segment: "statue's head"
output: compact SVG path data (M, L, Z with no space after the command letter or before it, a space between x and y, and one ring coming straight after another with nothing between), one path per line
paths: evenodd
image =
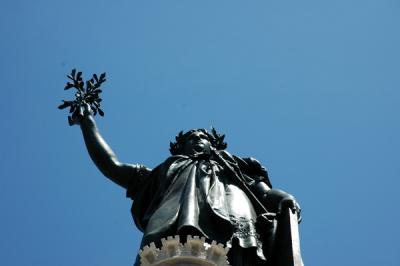
M170 151L172 155L176 155L180 154L184 155L207 154L211 153L211 149L223 150L228 146L224 141L225 135L219 135L213 127L210 133L205 129L196 129L190 130L185 133L184 134L182 130L176 137L176 142L170 144Z

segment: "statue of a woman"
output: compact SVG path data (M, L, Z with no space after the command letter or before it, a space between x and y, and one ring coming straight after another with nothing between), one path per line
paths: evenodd
M152 170L140 164L128 164L120 162L117 157L100 134L91 113L89 105L85 105L80 115L75 116L71 123L80 125L88 152L93 161L101 172L112 181L127 190L127 196L133 200L132 213L136 226L144 233L141 247L152 242L159 246L161 239L169 236L180 235L183 240L189 235L203 236L210 241L215 240L232 248L228 254L229 262L234 266L245 265L252 266L272 264L277 234L276 228L279 223L279 214L285 209L290 208L299 215L300 209L294 197L280 190L273 189L266 170L254 158L240 158L225 152L226 144L223 137L214 130L196 129L178 135L175 142L170 144L171 156ZM139 265L138 258L135 265Z

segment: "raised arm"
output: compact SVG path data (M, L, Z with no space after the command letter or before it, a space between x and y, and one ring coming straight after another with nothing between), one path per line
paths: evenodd
M97 167L105 176L117 184L125 188L127 188L131 181L130 179L140 175L143 175L151 171L149 169L140 165L125 164L120 162L113 151L100 134L93 117L88 110L85 110L83 115L82 115L77 119L76 124L80 124L85 143L90 156Z

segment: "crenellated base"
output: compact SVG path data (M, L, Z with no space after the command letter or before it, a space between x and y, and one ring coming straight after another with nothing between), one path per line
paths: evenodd
M162 244L161 248L157 248L153 242L148 246L143 247L139 254L141 261L141 266L229 266L227 258L227 253L229 249L220 244L218 244L214 241L210 244L206 242L204 237L192 236L194 237L188 236L185 244L180 243L179 235L174 237L171 236L161 240Z

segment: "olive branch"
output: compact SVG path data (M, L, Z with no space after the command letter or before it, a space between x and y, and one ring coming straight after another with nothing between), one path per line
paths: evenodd
M82 77L82 72L78 72L74 68L67 77L71 80L66 83L64 90L68 90L74 87L77 91L75 94L75 99L71 101L61 100L64 102L57 107L60 109L64 109L69 107L69 113L73 115L69 116L68 117L69 126L74 124L74 118L75 118L82 114L81 107L85 106L86 104L90 106L91 110L93 111L93 115L99 114L100 116L104 116L104 111L100 108L102 99L98 95L103 91L99 88L106 80L106 73L103 73L98 77L95 73L90 80L84 81Z

